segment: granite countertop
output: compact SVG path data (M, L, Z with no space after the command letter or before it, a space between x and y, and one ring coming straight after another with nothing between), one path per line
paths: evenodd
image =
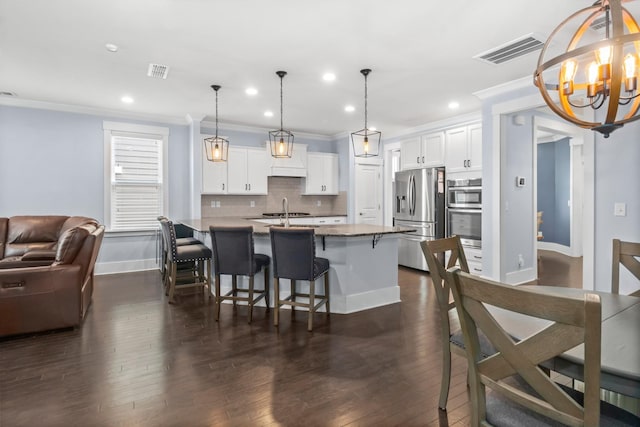
M316 236L330 236L349 237L404 233L408 232L417 231L413 228L405 227L395 227L361 224L336 224L332 225L291 225L294 227L314 228ZM199 232L208 232L211 225L218 226L245 226L249 225L253 226L255 234L269 234L269 228L273 226L272 224L267 224L255 221L251 218L225 217L211 217L213 218L191 219L181 220L177 221Z

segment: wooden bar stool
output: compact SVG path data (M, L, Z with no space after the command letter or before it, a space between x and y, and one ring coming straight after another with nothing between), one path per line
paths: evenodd
M330 311L329 296L329 282L328 273L330 265L328 259L315 257L315 232L313 228L279 227L270 227L270 233L274 271L274 286L275 300L274 325L279 326L279 307L284 304L292 306L292 314L296 307L303 307L309 309L308 320L308 330L312 332L313 324L313 315L321 305L325 304L327 315ZM282 278L291 280L291 294L287 297L281 300L279 290L279 282ZM296 291L296 280L309 280L309 294ZM324 274L324 295L315 295L315 281ZM302 297L308 299L308 302L300 302L295 298Z
M219 320L221 305L222 300L232 300L235 306L237 301L245 301L248 305L248 324L252 321L253 306L261 299L265 299L267 310L269 309L269 272L270 256L254 253L253 227L249 226L243 227L221 227L211 226L210 231L214 257L215 279L215 297L216 307L215 320ZM222 274L232 276L232 288L226 295L221 295L220 284L220 278ZM264 268L264 288L258 290L254 290L254 275ZM237 275L249 276L248 288L238 288L237 281ZM246 293L248 296L238 296L238 293Z

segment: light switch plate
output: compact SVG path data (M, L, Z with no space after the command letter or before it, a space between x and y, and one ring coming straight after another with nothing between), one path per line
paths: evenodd
M626 216L626 203L616 202L614 205L614 216L619 216L623 217Z

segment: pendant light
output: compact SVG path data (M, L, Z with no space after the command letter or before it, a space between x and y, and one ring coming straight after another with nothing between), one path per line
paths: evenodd
M222 87L218 85L212 85L211 88L216 92L216 106L215 123L216 121L215 137L204 139L205 150L207 158L207 160L214 162L222 162L227 161L228 147L229 143L228 139L218 136L218 90Z
M640 28L632 15L621 4L622 0L601 0L569 16L552 33L542 49L534 75L534 81L546 103L557 115L578 126L599 132L607 138L609 134L627 123L640 119L640 94L637 89L638 73L640 58ZM602 109L599 122L583 119L577 112L585 108L596 110Z
M280 129L271 131L269 133L271 152L272 157L277 158L289 158L292 156L294 136L290 131L283 129L283 94L282 83L284 76L288 73L285 71L277 71L276 73L280 79L280 118L281 120Z
M363 158L378 156L379 152L381 133L380 131L376 131L368 129L367 114L368 116L367 105L368 98L367 81L367 76L371 73L372 69L363 69L359 72L364 76L365 82L365 94L364 98L365 102L364 117L365 119L364 128L358 131L351 133L352 144L355 157L365 157Z

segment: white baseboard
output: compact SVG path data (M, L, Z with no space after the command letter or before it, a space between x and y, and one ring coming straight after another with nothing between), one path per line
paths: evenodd
M506 283L509 284L516 285L525 283L530 282L537 279L534 274L533 268L529 268L511 272L506 274Z
M568 256L575 256L572 254L571 247L551 242L543 242L539 241L537 248L541 250L545 250L552 251Z
M97 263L95 266L95 275L100 275L121 273L160 269L155 259L145 259L143 260L137 260L113 262L101 263Z

